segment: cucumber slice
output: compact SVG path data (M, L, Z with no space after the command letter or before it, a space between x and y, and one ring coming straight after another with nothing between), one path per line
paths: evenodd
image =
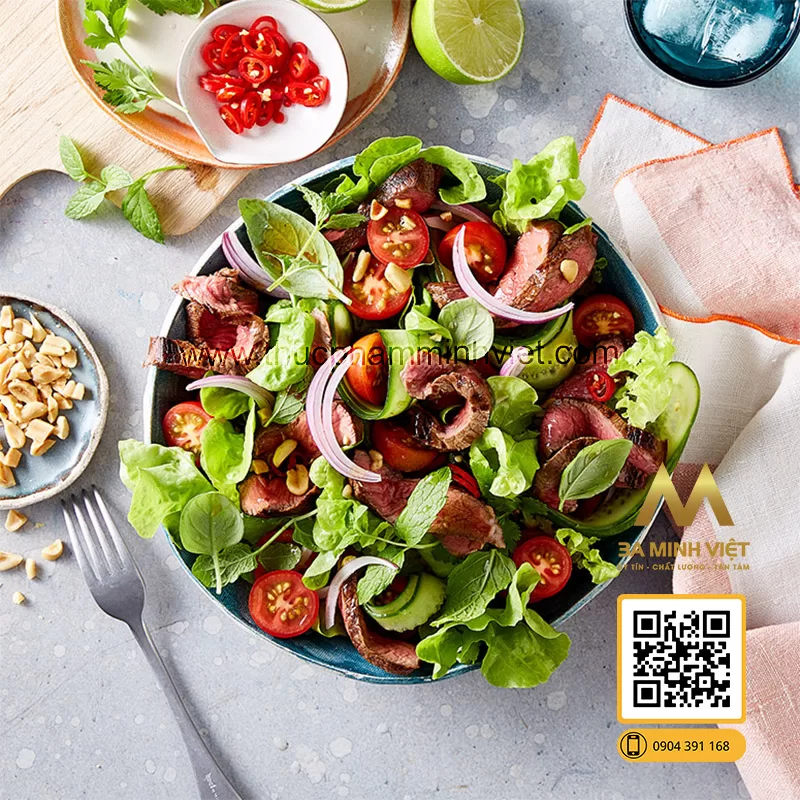
M379 620L394 616L404 609L411 601L416 593L419 581L419 575L411 575L404 590L393 600L386 604L367 603L365 607L374 619Z
M328 317L333 339L332 345L336 348L344 347L351 344L353 336L353 325L350 313L346 305L338 300L330 300L328 308Z
M404 411L412 404L413 400L406 390L401 377L401 373L407 361L422 348L437 349L436 344L425 335L416 332L401 330L381 329L377 331L381 336L388 353L388 376L387 397L382 407L374 406L365 402L350 389L345 378L340 385L340 391L348 405L359 417L369 420L384 419L396 416Z
M406 594L406 590L387 606L376 606L370 603L364 606L367 613L382 627L387 630L397 632L409 631L428 621L443 605L446 594L446 585L443 580L427 573L422 573L409 579L409 587L414 577L418 577L412 596L397 612L385 616L386 609L399 601ZM385 615L377 617L376 612Z
M668 369L673 382L673 388L668 407L653 424L652 433L667 440L667 453L666 466L669 473L673 472L685 448L700 405L700 387L695 373L686 365L680 362L673 362ZM570 527L584 534L604 538L614 536L632 527L650 488L652 477L642 489L618 491L612 500L603 504L597 511L585 520L577 520L552 509L547 510L547 517L557 525Z
M548 390L557 386L569 376L575 367L574 354L578 343L573 331L572 312L545 325L529 338L516 335L512 338L496 337L494 346L504 354L500 359L500 364L507 360L514 347L527 346L530 351L530 363L526 365L519 376L537 390Z

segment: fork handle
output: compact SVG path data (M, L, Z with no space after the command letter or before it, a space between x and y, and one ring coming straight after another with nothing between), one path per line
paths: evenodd
M195 774L200 800L243 800L225 776L205 744L189 714L143 620L136 624L130 624L134 637L145 655L170 705L184 741Z

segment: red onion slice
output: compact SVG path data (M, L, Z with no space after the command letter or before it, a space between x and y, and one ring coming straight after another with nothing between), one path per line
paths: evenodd
M430 228L439 230L445 232L449 232L458 223L454 221L448 222L444 220L437 214L427 214L422 217Z
M452 212L454 216L457 216L468 221L478 221L487 223L493 225L491 218L486 214L471 204L451 205L438 200L432 204L432 208L441 211L448 211Z
M205 388L226 388L241 392L252 398L261 409L272 405L274 401L272 393L243 376L223 375L215 375L202 378L192 382L186 388L188 392Z
M372 556L360 556L346 563L335 575L328 588L325 606L325 628L331 628L334 624L338 599L342 585L347 580L356 572L362 568L374 565L386 567L396 571L400 568L394 563L383 558Z
M513 349L507 361L500 367L499 374L503 376L518 377L524 369L526 365L523 359L529 356L529 348L524 346L520 346Z
M453 260L454 270L458 283L467 295L477 300L490 312L496 316L523 324L541 324L561 316L571 311L574 305L571 301L563 306L543 312L528 312L514 308L502 302L488 292L476 279L467 262L464 244L465 232L462 227L455 238L453 250Z
M336 390L352 360L350 349L334 352L317 371L309 386L306 402L307 419L310 432L321 454L335 470L346 477L363 482L380 482L381 478L378 474L361 468L346 456L335 437L332 421L332 405ZM334 370L345 364L347 365L334 376Z
M249 254L235 234L226 230L222 235L222 250L226 259L231 266L238 270L243 280L252 287L272 296L283 299L290 299L290 294L280 286L270 290L268 289L274 281L257 261Z

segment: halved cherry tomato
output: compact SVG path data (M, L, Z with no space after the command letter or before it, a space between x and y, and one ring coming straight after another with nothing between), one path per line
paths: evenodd
M574 312L574 328L579 344L589 347L596 342L611 335L617 334L625 338L633 337L635 326L633 315L629 307L621 300L612 295L598 294L590 297L583 301Z
M263 102L258 92L251 90L245 94L240 107L241 118L244 128L248 129L254 127L258 121L262 111Z
M253 85L258 85L269 79L273 73L273 68L264 60L259 57L252 55L247 55L240 59L238 66L239 71L243 78L249 83Z
M223 43L233 36L238 36L241 30L238 26L227 24L221 25L214 28L212 32L212 38L219 43Z
M201 55L208 66L213 70L217 72L224 72L227 68L221 57L223 45L218 42L212 40L205 44L201 51Z
M593 369L587 372L586 379L587 389L593 400L600 403L604 403L612 398L616 390L616 384L614 380L606 371Z
M292 45L290 58L288 64L288 70L289 74L294 81L307 81L319 74L319 70L316 64L308 54L308 49L302 42L297 42Z
M402 472L417 472L428 469L441 459L441 454L433 450L427 448L414 438L410 432L400 424L391 420L377 420L372 427L371 437L373 445L382 455L386 463L391 467Z
M411 285L405 292L399 292L385 277L386 264L372 257L364 277L357 283L353 281L355 262L351 263L345 270L343 291L352 301L349 309L351 313L362 319L374 321L386 319L400 313L407 303L412 291Z
M430 236L427 225L419 214L411 210L392 207L381 219L369 221L367 232L369 247L375 258L385 263L393 262L399 267L408 268L415 267L423 261L428 252L430 244Z
M499 278L505 266L507 255L506 241L501 232L494 226L482 221L468 221L453 228L445 235L438 249L439 260L449 269L453 269L452 252L455 239L461 229L464 230L464 245L468 264L480 282L489 283Z
M211 418L199 401L187 401L176 405L166 412L162 422L162 430L168 447L176 446L194 453L200 453L200 439L202 431Z
M319 599L317 593L305 587L300 573L289 570L280 570L265 574L257 579L250 590L249 601L249 610L254 622L267 633L278 638L288 638L300 635L310 629L318 617L319 609Z
M346 378L351 389L364 401L373 405L382 405L386 398L388 375L387 352L381 336L377 331L363 337L356 342L353 347L356 357L347 371Z
M244 131L244 127L239 109L235 109L231 104L226 104L220 107L219 112L221 118L233 133L240 134Z
M569 551L553 537L541 535L530 538L518 545L512 556L517 568L524 563L529 563L536 569L540 576L540 580L536 585L531 595L531 603L551 597L564 588L571 574L572 568L572 561Z
M453 481L475 497L479 498L481 493L479 486L475 478L468 472L464 469L456 465L451 464L450 469Z

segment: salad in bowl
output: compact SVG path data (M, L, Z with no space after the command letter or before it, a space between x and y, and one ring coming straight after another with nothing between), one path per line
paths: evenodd
M567 656L570 639L552 626L580 607L620 571L615 540L634 541L646 531L634 523L656 471L675 469L699 406L699 386L690 368L673 360L674 347L650 293L614 246L573 204L584 194L574 140L556 139L525 164L516 160L510 170L402 135L378 140L357 156L319 171L265 200L240 199L242 218L211 247L196 270L173 287L180 297L161 335L151 339L146 365L153 368L148 386L149 442L121 441L121 477L132 493L129 521L141 536L152 537L162 525L195 578L241 619L303 657L375 681L427 680L479 666L490 684L528 688L545 681Z

